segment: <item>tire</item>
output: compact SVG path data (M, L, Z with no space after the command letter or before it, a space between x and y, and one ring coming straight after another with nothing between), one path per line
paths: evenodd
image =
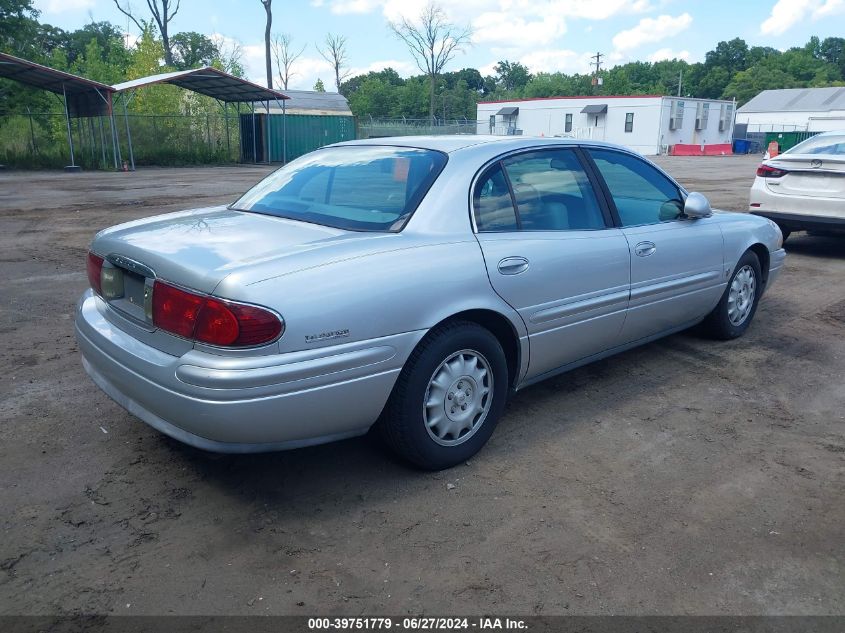
M378 424L382 437L393 451L406 460L424 469L440 470L462 463L477 453L491 436L503 411L508 391L508 372L506 358L500 343L490 331L473 322L455 321L438 326L421 341L404 366Z
M779 229L780 228L782 235L782 242L783 240L784 244L791 234L791 229L785 227L785 226L778 224Z
M746 251L737 264L719 303L705 319L702 325L705 332L712 337L721 340L729 340L741 336L748 328L755 314L763 288L761 270L758 257L751 251Z

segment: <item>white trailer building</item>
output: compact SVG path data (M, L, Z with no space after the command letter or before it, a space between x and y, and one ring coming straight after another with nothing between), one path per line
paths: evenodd
M645 95L639 96L553 97L501 101L479 102L477 106L478 134L566 137L607 141L628 147L644 155L665 153L686 154L730 154L734 120L734 102L726 101Z
M841 130L845 129L845 87L825 87L821 88L807 88L768 90L763 91L737 110L736 123L747 127L747 133L781 132L792 131L820 132Z

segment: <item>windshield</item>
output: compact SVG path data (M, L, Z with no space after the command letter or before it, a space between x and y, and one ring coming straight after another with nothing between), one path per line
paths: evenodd
M845 135L825 135L812 137L787 150L784 154L800 154L804 155L821 154L845 156Z
M377 146L343 146L318 150L295 160L267 177L230 207L237 210L248 211L357 231L396 231L402 228L448 160L443 153L423 149Z

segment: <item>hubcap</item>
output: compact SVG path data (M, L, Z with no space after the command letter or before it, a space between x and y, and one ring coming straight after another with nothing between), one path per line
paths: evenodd
M748 317L754 304L756 293L756 277L753 269L750 265L745 265L737 272L732 281L729 292L727 308L730 322L735 326L741 325Z
M431 438L440 445L453 446L465 442L480 428L487 416L492 401L493 389L493 375L488 362L484 356L477 351L465 349L454 353L444 360L432 375L424 399L423 414L426 428Z

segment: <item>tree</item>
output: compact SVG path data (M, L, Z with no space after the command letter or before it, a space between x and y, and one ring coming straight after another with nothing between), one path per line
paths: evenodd
M448 22L446 15L442 8L433 2L431 2L423 8L417 22L412 22L403 16L400 21L388 23L390 29L408 48L417 66L429 77L429 117L434 120L436 79L443 69L463 47L470 44L471 27L460 27Z
M171 40L175 55L174 60L177 67L181 69L189 69L211 65L214 60L219 57L219 51L214 41L205 35L195 32L181 32L174 35Z
M181 0L175 0L145 0L154 21L162 38L163 52L166 65L173 67L174 63L168 29L170 23L179 11ZM133 15L129 2L127 0L125 8L121 5L120 0L113 0L114 3L118 10L134 22L139 29L143 32L146 28L143 21Z
M326 92L324 84L322 80L323 79L318 78L314 86L314 91L323 93Z
M735 98L740 105L744 104L763 90L796 87L795 79L785 72L777 68L770 68L762 66L755 66L737 73L726 87L723 96L727 98Z
M271 52L271 38L272 16L272 10L271 6L272 0L260 0L265 10L266 15L265 28L265 60L267 87L271 89L273 88L273 78Z
M325 48L316 47L319 53L332 67L334 71L336 88L338 93L341 91L341 83L349 76L349 72L344 70L347 66L346 37L329 33L326 37L324 42Z
M284 34L276 34L273 39L272 47L273 55L275 59L279 82L284 90L288 89L290 79L296 74L292 70L293 66L297 60L303 53L306 47L304 44L300 50L296 51L292 44L292 37L286 33Z
M839 37L828 37L821 42L820 51L821 59L839 69L839 74L841 79L845 79L845 38Z
M226 38L220 35L216 35L211 38L217 50L217 57L211 61L212 66L237 77L245 78L245 69L242 62L243 52L241 45L237 40Z
M706 53L705 60L705 64L708 68L717 67L724 68L732 73L742 71L748 68L748 57L749 49L747 44L742 38L735 38L729 41L721 41L716 45L715 49Z
M33 6L33 0L0 0L0 51L26 56L26 51L31 48L31 37L38 27L37 19L41 13Z
M497 83L502 86L505 90L519 90L525 87L532 77L527 67L519 62L510 62L506 60L500 62L494 67Z

